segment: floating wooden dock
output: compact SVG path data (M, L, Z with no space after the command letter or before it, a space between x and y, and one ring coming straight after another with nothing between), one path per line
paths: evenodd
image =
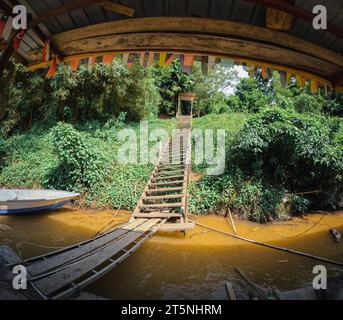
M84 288L114 268L142 245L144 241L151 237L165 222L165 219L144 219L142 218L128 223L116 229L86 241L64 249L48 254L36 257L20 262L22 265L26 266L29 278L29 283L36 291L42 299L64 299ZM18 262L14 264L9 265L10 268Z
M118 228L97 236L88 240L52 253L9 264L8 268L21 263L27 268L30 285L42 299L65 299L78 292L114 268L131 254L159 230L170 231L184 231L194 228L194 223L188 221L188 198L187 189L190 171L191 155L191 139L190 118L185 117L181 122L181 130L173 135L171 139L165 143L161 150L159 159L140 198L129 222Z

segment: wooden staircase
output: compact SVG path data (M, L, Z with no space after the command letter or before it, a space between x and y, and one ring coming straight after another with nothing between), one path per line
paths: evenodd
M191 132L189 122L184 120L181 125L180 132L173 134L172 138L162 147L160 156L154 169L132 215L133 219L144 218L163 218L168 220L162 225L159 230L164 231L186 231L194 228L194 223L188 221L188 196L187 189L191 167Z

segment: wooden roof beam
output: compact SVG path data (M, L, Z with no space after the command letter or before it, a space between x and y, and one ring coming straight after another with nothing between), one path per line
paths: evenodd
M96 0L75 0L63 5L58 7L50 11L37 17L30 22L29 27L33 27L52 18L68 13L72 11L93 5L98 5L124 15L129 15L131 18L134 14L134 10L131 7L110 1Z
M264 43L286 48L312 56L337 65L338 67L343 68L343 57L338 54L314 44L284 33L266 28L235 22L201 18L169 17L153 17L149 18L140 18L119 20L92 25L68 31L58 34L52 36L52 40L60 47L63 53L70 42L75 42L96 37L102 37L111 36L117 34L148 33L152 32L183 33L191 33L224 37L235 37ZM34 58L32 55L33 60L39 60L39 58ZM64 52L68 55L68 51Z
M132 8L128 6L110 1L104 1L97 4L107 10L113 11L113 12L121 14L125 16L132 17L135 15L135 9Z
M287 13L293 16L293 17L301 19L311 23L316 15L311 12L304 9L300 7L295 6L289 3L278 0L244 0L246 1L261 5L267 7L279 10ZM343 39L343 30L332 23L328 21L327 30L334 35L342 39Z

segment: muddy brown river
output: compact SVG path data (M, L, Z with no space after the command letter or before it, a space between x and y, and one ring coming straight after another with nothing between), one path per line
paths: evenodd
M239 283L240 279L233 268L238 267L248 275L252 280L261 285L275 287L281 290L295 289L311 282L313 278L312 270L314 266L321 263L305 258L243 242L196 226L194 230L184 235L180 233L158 233L131 256L120 265L105 276L86 289L88 291L110 299L227 299L224 284L227 279ZM129 221L129 212L105 211L89 211L64 208L51 213L32 215L0 216L0 243L10 245L21 257L26 258L45 253L76 243L94 236L100 229ZM316 227L312 227L323 217L319 214L311 214L301 218L295 218L290 221L261 225L245 221L235 221L239 235L253 239L325 257L343 262L343 241L336 243L328 232L329 228L336 228L343 236L343 211L325 216ZM232 233L232 227L226 218L215 216L198 216L192 218L203 224ZM329 277L343 276L343 269L327 264Z

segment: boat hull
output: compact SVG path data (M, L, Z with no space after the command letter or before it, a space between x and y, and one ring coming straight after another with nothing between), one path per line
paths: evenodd
M63 194L57 190L55 194L54 193L47 191L46 195L44 192L38 193L41 191L31 191L36 193L34 199L29 199L30 195L30 191L23 191L23 195L21 199L20 197L21 195L19 190L19 197L14 198L3 201L0 200L0 215L7 214L15 214L34 213L53 210L66 204L70 202L80 194L70 193L64 192ZM5 192L10 192L14 193L15 191L10 190ZM41 194L42 198L39 197Z

